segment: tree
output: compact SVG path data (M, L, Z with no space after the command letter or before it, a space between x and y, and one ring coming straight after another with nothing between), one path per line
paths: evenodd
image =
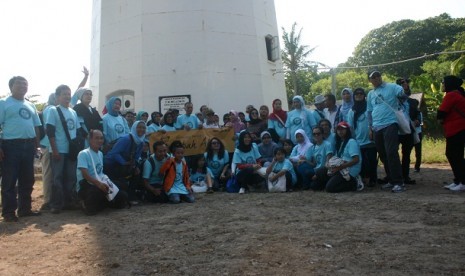
M300 89L299 84L298 75L298 71L303 69L307 69L310 67L310 63L306 60L307 56L316 48L309 49L309 46L300 44L302 27L297 34L295 28L296 30L297 23L293 23L291 31L289 34L283 27L282 29L283 33L282 37L284 45L284 49L282 51L282 60L285 68L288 72L289 77L291 78L291 83L287 82L285 83L293 86L286 86L286 90L291 91L293 96L297 95L302 94L303 90Z
M438 16L419 21L407 20L396 21L385 25L377 29L370 31L361 41L354 51L354 56L348 59L348 64L356 66L359 65L373 65L399 61L424 55L443 51L446 47L451 45L456 40L455 36L459 33L465 31L465 18L452 19L449 15L444 13ZM425 60L419 59L406 63L396 64L383 67L383 72L398 76L421 75L421 66Z

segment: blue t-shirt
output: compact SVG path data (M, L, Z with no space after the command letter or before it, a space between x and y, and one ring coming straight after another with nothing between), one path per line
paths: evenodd
M168 132L174 131L178 130L173 126L165 125L162 126L164 127L160 128Z
M259 152L258 147L255 143L252 143L252 149L248 152L243 152L237 148L235 150L232 163L235 164L256 164L256 160L260 158L261 156ZM237 167L236 169L236 174L240 171Z
M218 159L218 155L213 153L213 157L210 161L207 157L207 153L204 153L205 158L207 163L207 167L211 170L214 177L218 178L220 177L225 165L229 163L229 155L227 151L225 149L223 159Z
M194 183L194 182L198 182L205 181L206 183L207 175L208 173L212 179L213 178L213 174L211 170L207 167L207 171L206 174L196 171L195 172L191 172L190 176L190 180Z
M45 123L48 117L50 112L50 107L51 109L52 105L47 105L42 112L43 120L44 124L45 124L44 129L46 132L46 123ZM40 141L40 145L46 148L50 148L50 143L49 139L47 135L45 135Z
M87 169L89 175L93 178L100 179L103 177L103 156L102 152L96 152L89 148L83 150L78 154L77 161L76 177L77 181L76 189L79 191L80 187L79 183L84 179L81 169ZM95 170L93 169L95 164ZM97 174L99 177L97 178ZM91 184L93 183L88 183Z
M71 139L76 138L76 134L77 130L80 126L76 112L71 108L67 108L60 105L58 106L54 106L50 108L49 113L44 124L51 125L55 127L55 140L57 148L59 153L65 153L65 154L69 152L69 143L58 112L57 109L59 107L62 112L66 122L68 131ZM51 146L49 148L49 152L53 153Z
M312 139L312 129L316 124L312 112L308 110L293 110L288 112L288 116L286 122L286 127L290 135L290 138L294 144L297 144L295 136L295 132L299 129L303 129L307 135L310 140ZM306 112L301 115L302 112Z
M189 193L183 182L182 171L183 173L183 162L177 163L176 161L176 174L173 186L171 188L168 192L167 194L169 195L172 194L189 194Z
M392 83L382 83L382 84L368 93L367 102L367 111L372 113L372 125L375 131L379 130L392 124L397 123L397 119L394 110L399 110L400 105L399 98L405 98L406 96L403 91L402 87L396 84Z
M370 140L369 135L368 111L364 112L366 113L360 115L357 120L357 122L356 129L352 132L353 138L355 138L359 145L361 146L374 143ZM350 110L348 114L348 121L347 121L351 128L352 130L354 126L354 111Z
M30 139L36 137L35 128L36 127L41 125L41 123L34 104L26 100L18 100L11 96L7 98L0 100L0 124L2 131L2 139L8 140L11 139Z
M307 152L306 159L316 163L315 169L317 169L325 166L328 155L329 154L333 154L334 152L331 145L328 141L322 141L324 142L320 145L314 144L311 146Z
M362 157L360 153L360 148L358 144L355 140L351 138L347 143L342 154L338 151L338 157L342 158L345 161L351 161L355 155L359 157L359 162L354 165L353 165L347 169L349 169L349 174L353 177L354 177L358 176L361 170L361 165Z
M197 129L198 127L201 123L197 116L196 116L192 114L190 115L184 114L178 116L175 124L174 125L176 129L183 129L184 125L186 125L186 124L192 129Z
M160 176L159 173L162 166L167 159L167 157L162 159L161 161L157 160L153 154L150 157L148 157L154 161L154 165L153 169L152 166L148 158L145 162L144 163L142 178L144 179L148 180L149 184L153 185L154 184L162 184L163 182L163 176Z
M103 130L105 141L106 143L110 143L125 135L130 133L130 130L126 120L121 116L120 115L116 116L113 116L107 113L103 116L102 121L103 119Z
M318 124L321 119L325 119L325 114L323 110L320 110L322 111L315 109L317 110L313 110L313 115L316 125L318 125Z
M146 134L148 136L152 133L156 132L162 129L162 126L159 126L153 123L148 126L147 125Z
M274 129L278 135L278 136L282 138L286 138L286 130L285 125L281 124L282 123L278 120L270 120L269 118L268 123L268 128ZM282 122L285 123L287 122Z
M332 151L333 151L333 154L336 150L335 146L336 144L336 134L333 132L331 132L329 136L323 141L326 141L330 143Z
M292 178L292 182L294 185L297 181L297 177L292 164L288 159L286 159L282 162L276 162L272 169L272 172L277 173L281 171L281 170L285 170L291 173Z

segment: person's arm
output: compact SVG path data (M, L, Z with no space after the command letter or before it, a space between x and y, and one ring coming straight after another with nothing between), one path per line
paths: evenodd
M58 150L56 142L56 138L55 135L56 131L55 126L51 124L47 124L46 129L46 133L49 139L50 144L52 151L52 155L55 160L60 160L60 156Z
M130 151L131 146L130 141L130 137L125 136L127 137L123 137L119 138L113 147L111 151L112 155L112 157L118 164L123 165L128 165L130 164L130 160L125 160L121 154L121 153L125 152L129 150Z
M89 73L88 69L84 66L83 65L83 69L82 71L84 74L84 76L81 82L79 83L78 88L78 89L84 87L87 82Z
M109 188L106 184L91 176L86 168L79 168L80 172L81 170L82 175L86 181L92 184L101 190L103 192L108 194Z

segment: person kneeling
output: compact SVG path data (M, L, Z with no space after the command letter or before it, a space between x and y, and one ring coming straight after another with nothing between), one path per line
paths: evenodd
M111 193L111 186L104 180L109 178L103 173L103 153L99 151L104 142L103 133L99 130L90 130L89 135L89 148L83 150L79 153L77 163L77 170L76 174L78 183L77 187L78 191L78 196L80 200L82 209L86 215L95 215L106 207L119 208L127 207L128 197L126 192L119 190L116 194L109 202L110 197L107 196Z
M352 137L349 125L345 122L340 122L337 126L336 130L337 134L336 141L336 156L334 156L329 160L327 162L326 166L321 168L316 171L316 181L318 186L325 187L326 191L331 193L335 193L349 191L355 191L362 188L358 188L358 183L357 179L361 169L360 150L358 143Z
M169 198L169 202L176 204L181 202L181 200L192 204L195 200L191 187L191 181L190 183L188 168L185 161L183 160L184 156L184 147L180 141L177 140L172 142L169 149L171 153L174 157L168 159L163 165L160 170L160 174L164 175L163 187Z

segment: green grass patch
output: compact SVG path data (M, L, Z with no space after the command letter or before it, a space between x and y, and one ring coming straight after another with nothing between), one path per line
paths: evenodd
M444 138L440 139L432 138L428 137L424 137L422 141L422 163L448 163L446 156L445 157L446 142ZM411 163L415 163L415 151L413 148L411 156Z

